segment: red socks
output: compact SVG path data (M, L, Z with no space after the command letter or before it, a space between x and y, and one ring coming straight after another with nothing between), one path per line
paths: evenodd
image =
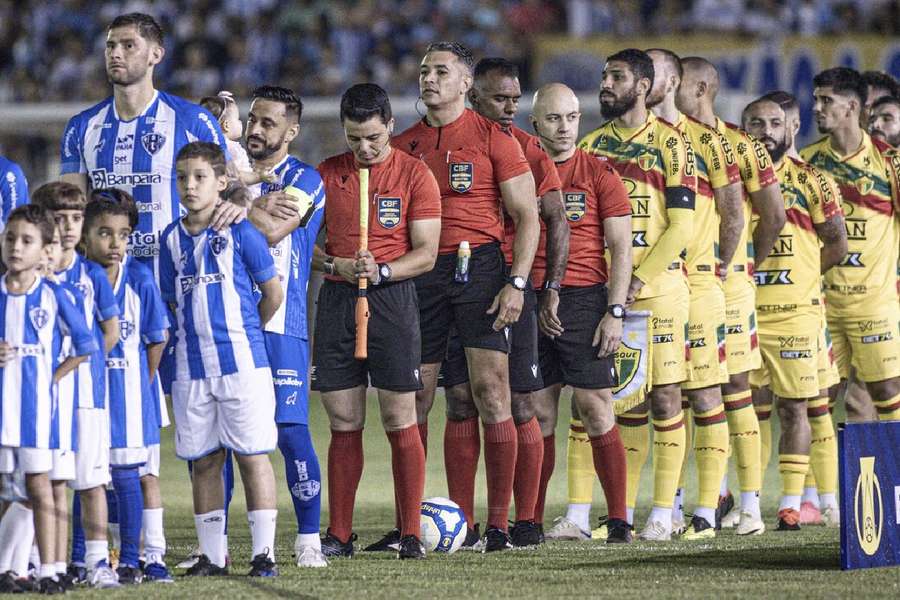
M428 441L428 425L427 421L424 423L417 425L419 435L421 440L421 444L425 453L426 458L427 457Z
M507 531L508 527L509 505L511 500L517 453L517 434L513 419L510 418L500 423L492 424L484 424L485 456L488 499L488 513L487 526Z
M474 495L475 481L480 453L480 440L479 421L476 416L462 421L447 420L444 435L444 457L449 496L451 500L458 504L464 512L469 529L473 529L475 524L474 509Z
M544 512L547 488L555 467L555 433L543 438L543 456L541 466L538 493L535 505L534 516L535 522L539 524L543 523Z
M516 426L518 448L515 469L515 477L513 487L516 511L515 521L530 521L535 519L535 506L537 502L542 470L542 463L544 451L544 443L539 424L536 418L532 417L529 421Z
M425 475L425 455L417 425L412 425L402 430L387 432L392 451L392 468L395 490L395 498L399 508L401 524L401 536L411 535L420 536L420 506L424 491Z
M356 493L363 469L363 457L362 430L343 432L332 430L328 454L327 476L328 475L330 530L332 534L345 544L352 534L352 519Z
M624 447L616 425L611 430L600 436L590 438L595 469L597 473L606 498L609 518L626 520L626 461Z

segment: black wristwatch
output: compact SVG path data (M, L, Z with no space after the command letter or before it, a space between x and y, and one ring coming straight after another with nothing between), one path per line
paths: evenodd
M620 304L612 304L608 306L608 313L614 318L619 319L623 319L626 313L625 308Z
M519 291L523 291L527 288L527 283L526 279L520 276L509 276L506 282L514 288Z
M378 263L378 270L380 278L379 284L389 282L392 276L392 269L388 263Z
M545 281L542 289L546 291L551 289L559 292L561 288L560 282L558 281L547 280Z
M335 275L335 268L334 264L335 256L328 256L323 264L323 270L325 274L330 275Z

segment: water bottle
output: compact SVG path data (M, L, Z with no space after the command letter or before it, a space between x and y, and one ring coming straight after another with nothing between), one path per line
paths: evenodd
M468 241L461 241L457 253L457 257L456 268L454 276L454 281L458 283L464 283L468 282L469 276L469 265L471 254L471 252Z

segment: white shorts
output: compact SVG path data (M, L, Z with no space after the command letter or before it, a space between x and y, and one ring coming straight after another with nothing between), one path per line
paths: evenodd
M139 476L142 477L149 475L159 477L160 469L160 444L155 444L148 447L148 455L146 463L139 468Z
M71 450L60 450L56 449L52 451L52 468L50 472L50 481L70 481L75 479L76 473L76 466L75 452Z
M53 467L52 450L48 449L25 448L9 447L0 447L0 473L14 473L17 469L26 474L32 474L49 473Z
M238 454L249 455L273 452L277 445L277 428L275 422L275 401L274 386L270 369L266 367L223 376L213 377L202 380L174 381L172 385L173 410L176 432L176 455L185 460L199 459L221 448L230 449Z
M142 466L147 462L149 454L149 447L138 447L136 448L111 448L109 452L109 461L111 466Z
M108 414L105 409L87 408L78 408L76 412L77 426L77 449L75 461L76 471L74 480L69 483L70 487L77 491L88 490L100 486L107 485L110 481L109 464L110 456L109 425Z

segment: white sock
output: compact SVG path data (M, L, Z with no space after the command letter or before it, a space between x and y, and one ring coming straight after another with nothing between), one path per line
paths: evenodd
M781 497L778 511L789 508L798 511L800 510L801 498L800 496L788 496L786 495Z
M120 528L118 523L108 523L108 530L109 536L111 540L110 547L115 550L121 549L121 541Z
M12 563L11 568L21 577L26 577L28 574L28 567L33 545L35 532L33 520L33 511L23 506L19 513L19 517L23 522L19 531L19 535L14 543L15 547L12 554ZM34 563L37 567L40 561Z
M724 497L729 494L728 483L728 477L727 472L723 477L720 486L720 496Z
M800 502L809 502L818 509L820 505L820 500L818 492L816 487L804 487L803 494Z
M312 533L302 534L297 534L295 541L295 548L308 547L312 547L321 551L321 539L318 533Z
M634 524L634 507L626 507L626 519L629 524L632 525Z
M747 492L741 492L741 512L747 512L753 515L757 518L761 517L760 508L760 504L759 493L754 491Z
M39 549L36 542L36 538L33 533L34 541L30 547L29 558L29 562L37 569L41 563Z
M67 571L67 566L65 561L57 561L55 564L55 569L58 574L65 574Z
M649 517L648 518L648 523L655 521L662 523L667 529L671 529L672 507L665 508L653 506Z
M590 512L591 506L590 502L585 504L568 504L566 517L577 525L578 527L584 531L590 531Z
M838 502L837 504L836 494L832 493L824 493L819 496L822 508L838 508Z
M254 557L260 554L268 554L269 560L275 561L274 547L277 515L277 510L273 509L248 511L247 516L250 528L252 548L252 556Z
M223 534L221 540L223 556L228 557L229 555L229 551L228 536L227 534Z
M683 518L683 508L684 488L678 488L675 495L672 508L672 518L675 520Z
M225 516L224 510L220 509L206 513L193 515L199 543L200 553L206 555L213 564L220 567L225 567L225 556L223 540L224 536Z
M92 571L100 561L108 561L109 549L109 545L107 540L87 540L85 544L86 548L85 557L85 562L89 571Z
M697 506L694 511L694 516L702 518L706 520L710 525L715 526L715 508Z
M144 552L147 557L153 557L147 562L164 564L163 558L166 552L166 543L163 525L163 508L158 508L154 509L144 509L142 513L142 527L144 538Z
M39 570L39 578L42 579L47 578L56 579L56 572L55 563L45 564L47 565L42 564Z
M0 522L0 573L4 573L12 569L13 556L16 545L16 541L26 534L27 525L26 521L31 517L24 516L31 512L20 503L17 502L10 505Z

